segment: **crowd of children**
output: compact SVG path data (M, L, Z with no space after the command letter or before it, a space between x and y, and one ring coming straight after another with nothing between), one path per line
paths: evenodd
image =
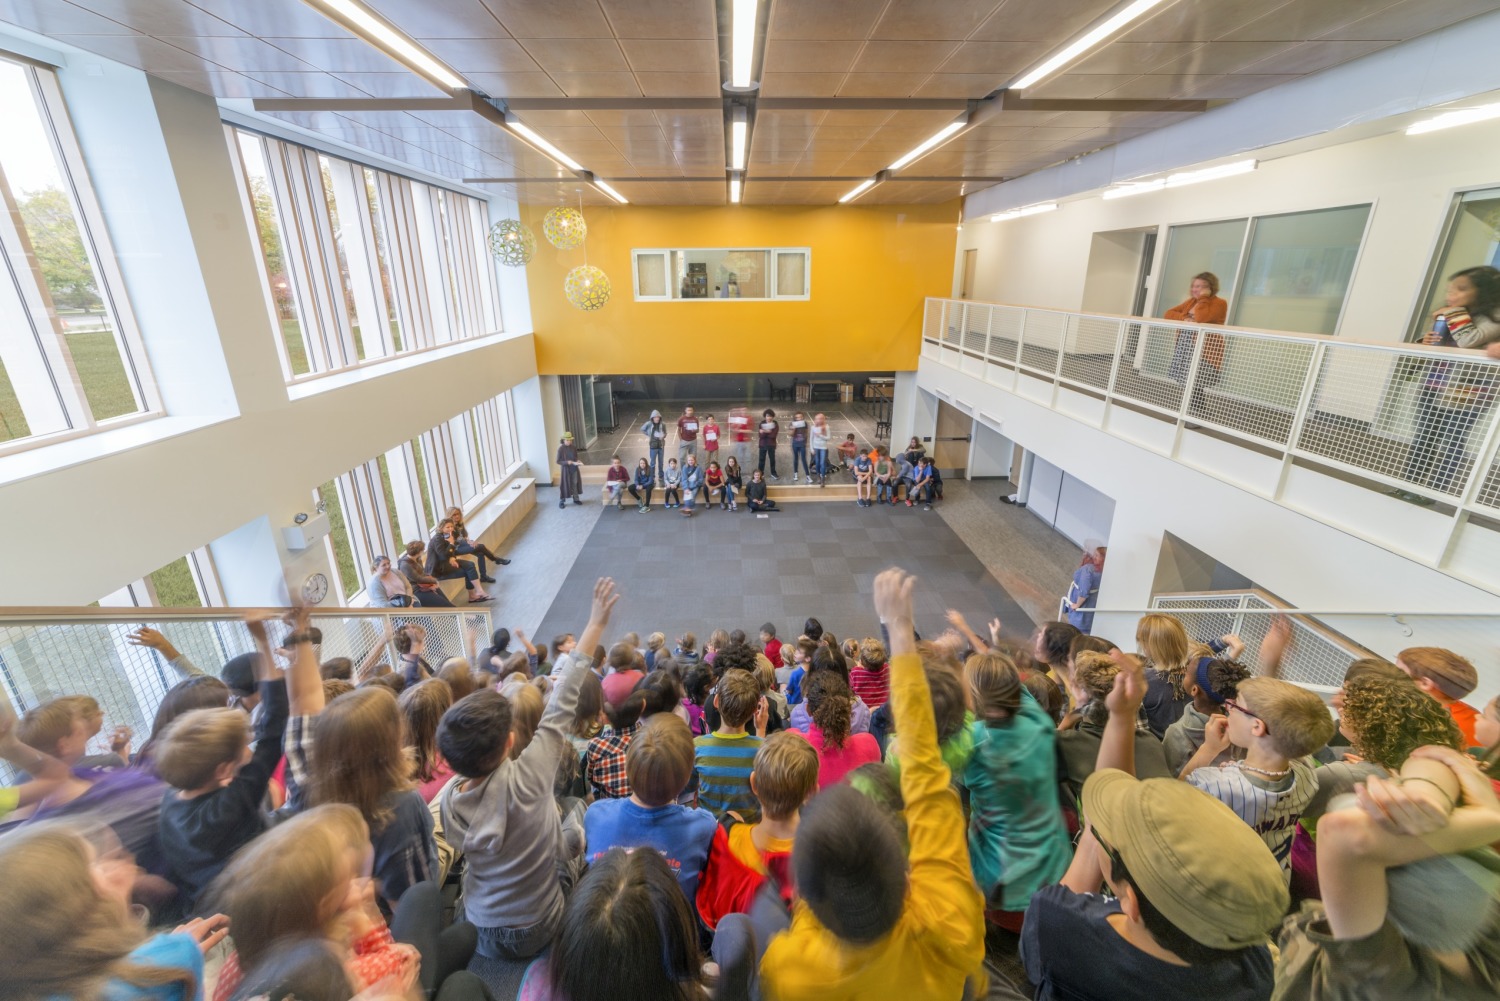
M766 408L754 433L746 416L731 417L731 435L725 440L712 413L699 418L693 406L687 406L676 424L677 457L664 458L672 428L655 409L640 429L649 453L629 468L618 454L611 457L601 492L601 501L623 509L628 493L640 514L649 512L658 490L664 507L692 517L700 497L705 507L737 512L742 500L751 512L776 511L776 500L767 497L767 483L781 480L776 467L777 442L783 429L774 409ZM792 482L827 487L832 470L847 472L855 486L857 506L922 504L926 511L943 496L942 476L919 438L913 437L906 448L896 452L878 443L862 449L851 431L830 459L831 431L825 413L793 412L788 429L793 463ZM759 441L756 467L746 471L748 441L753 432Z
M493 999L489 984L467 969L475 955L526 964L519 995L529 1001L896 998L1203 999L1496 998L1500 989L1500 799L1500 706L1466 704L1479 679L1471 662L1427 646L1353 664L1332 703L1279 677L1292 632L1278 622L1250 662L1238 637L1194 638L1169 614L1143 617L1130 652L1055 621L1026 638L979 635L951 611L942 632L918 638L914 578L893 568L873 581L882 635L841 641L810 617L794 640L715 628L706 639L610 632L616 586L601 578L584 628L538 649L518 631L498 630L485 650L432 668L407 630L401 669L320 658L306 611L247 623L257 650L204 677L149 629L137 637L180 673L140 753L117 731L105 756L86 755L104 722L96 701L69 695L0 719L0 754L24 779L0 792L0 813L15 814L0 841L0 997L17 1001Z

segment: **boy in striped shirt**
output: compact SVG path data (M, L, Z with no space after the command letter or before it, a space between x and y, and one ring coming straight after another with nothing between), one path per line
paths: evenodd
M750 822L759 817L759 805L749 783L755 757L764 736L767 717L767 707L758 682L753 673L731 667L721 679L714 694L714 705L720 714L721 724L715 732L695 739L695 762L699 777L699 805L717 817L729 810L734 810ZM759 734L753 737L747 733L747 726L754 719Z
M1239 683L1236 698L1223 701L1228 715L1211 717L1206 724L1204 742L1184 768L1179 777L1225 803L1261 837L1290 879L1290 850L1296 822L1318 788L1318 781L1310 754L1325 745L1335 732L1335 724L1320 698L1312 692L1272 677L1251 677ZM1245 757L1214 768L1210 763L1231 745L1245 749Z

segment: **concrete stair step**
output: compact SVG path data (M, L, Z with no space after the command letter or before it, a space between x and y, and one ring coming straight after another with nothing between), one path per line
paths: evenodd
M788 477L779 482L768 481L767 497L780 503L793 503L823 501L836 501L851 502L856 499L854 484L846 473L831 471L827 486L819 488L816 484L802 483L792 484ZM607 465L586 465L581 468L581 480L586 492L595 496L606 481ZM627 503L634 503L627 494ZM657 499L661 495L658 488Z

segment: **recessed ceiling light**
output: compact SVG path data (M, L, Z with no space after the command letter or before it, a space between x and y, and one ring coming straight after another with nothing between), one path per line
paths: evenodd
M422 76L451 90L465 89L469 86L465 81L417 43L366 6L356 0L303 0L325 15L339 23L371 45L407 66Z
M846 203L858 197L874 186L876 182L873 177L862 182L857 186L839 199L839 203Z
M737 88L749 87L751 83L755 50L758 6L758 0L733 0L732 13L731 70L731 85Z
M591 182L593 186L621 204L628 204L628 200L622 195L605 182L596 178Z
M747 152L748 128L748 117L747 110L742 106L736 106L733 110L731 125L731 153L730 170L745 170Z
M902 168L939 145L967 124L965 120L961 120L950 123L937 133L890 165L887 169L894 171Z
M1104 41L1124 26L1137 19L1162 2L1162 0L1134 0L1134 1L1059 51L1009 86L1009 90L1019 91L1033 85Z
M506 127L534 147L559 163L574 171L580 171L585 169L579 164L522 122L507 113L504 119Z
M1500 104L1490 104L1474 108L1453 110L1414 124L1405 130L1407 135L1418 135L1453 127L1489 120L1500 117Z
M729 179L729 199L732 204L738 204L741 200L741 191L742 183L739 174L732 174Z
M1006 220L1051 212L1058 208L1058 203L1040 203L995 214L989 217L991 222L998 222Z

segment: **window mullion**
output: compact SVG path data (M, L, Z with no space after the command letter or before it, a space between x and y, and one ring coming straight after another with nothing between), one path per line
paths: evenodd
M382 292L374 235L366 207L362 170L350 162L328 158L346 263L348 268L365 361L391 354L389 332Z

